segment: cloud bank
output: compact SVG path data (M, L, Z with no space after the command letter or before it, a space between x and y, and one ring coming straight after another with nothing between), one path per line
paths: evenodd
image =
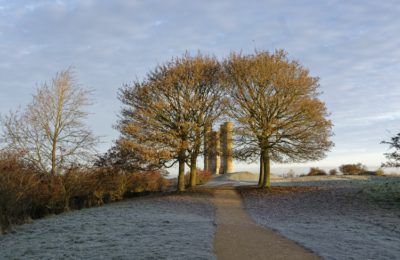
M233 51L252 52L255 48L271 50L284 48L290 56L309 68L312 74L321 78L321 97L326 103L335 127L333 140L337 144L323 164L338 164L348 162L360 162L371 165L379 165L384 159L382 154L388 148L378 143L383 139L387 139L399 131L400 109L400 62L400 6L397 1L313 1L309 0L293 1L173 1L122 1L62 0L12 1L0 0L0 114L28 102L37 85L52 77L56 72L71 66L75 68L80 83L95 90L95 106L91 108L90 123L97 134L104 136L104 143L100 146L104 151L118 135L112 127L116 120L120 105L116 94L119 87L145 75L147 71L159 63L188 51L194 53L199 50L221 58Z

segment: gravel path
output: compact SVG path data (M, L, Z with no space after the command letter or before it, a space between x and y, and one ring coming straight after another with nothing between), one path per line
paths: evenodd
M290 239L294 240L317 253L326 259L400 259L400 209L390 204L380 203L371 200L359 193L359 186L351 188L347 185L343 185L348 187L327 188L315 190L281 193L268 193L257 191L242 190L246 210L257 223L265 227L273 229Z
M147 198L139 198L123 202L110 204L106 206L75 211L38 220L33 223L17 227L15 233L0 236L0 259L190 259L215 259L213 252L213 238L215 230L214 221L214 208L210 200L210 195L203 193L190 193L184 195Z

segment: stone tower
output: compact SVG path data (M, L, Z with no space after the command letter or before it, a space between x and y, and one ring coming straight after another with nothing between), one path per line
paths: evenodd
M221 168L220 173L225 174L234 172L233 171L233 123L231 122L225 122L220 128L221 142L220 140L221 146Z
M206 134L204 140L204 169L209 171L213 174L224 174L233 172L233 123L229 122L225 122L225 123L221 125L219 131L211 131L211 127L205 129Z
M220 174L220 161L221 163L220 156L220 133L216 131L212 131L211 133L210 152L210 160L209 164L211 173L214 174Z
M211 152L210 147L211 149L210 143L212 139L211 140L212 129L210 125L206 125L208 126L205 126L204 137L204 170L212 172L210 164L211 160L210 155L211 157Z

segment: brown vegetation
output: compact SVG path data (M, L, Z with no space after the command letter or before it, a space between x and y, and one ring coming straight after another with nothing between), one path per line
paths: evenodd
M38 173L34 171L15 156L2 154L0 160L0 228L4 233L11 225L22 223L28 220L42 217L49 214L57 214L70 209L79 209L92 206L101 205L109 202L121 200L139 193L159 191L165 191L169 185L169 181L164 178L159 172L141 173L119 173L111 172L107 169L98 168L90 169L71 169L62 175L53 175Z
M338 173L337 169L332 169L330 170L329 171L329 175L334 176L338 174Z
M308 176L324 176L328 174L323 170L315 167L312 167L307 175Z
M205 170L197 169L196 180L196 185L199 185L207 183L212 177L212 175L210 171ZM190 179L190 172L185 175L185 183L187 186L191 186Z
M339 168L340 172L341 172L345 175L357 175L361 174L367 170L366 166L365 166L360 163L356 164L345 164L340 166Z

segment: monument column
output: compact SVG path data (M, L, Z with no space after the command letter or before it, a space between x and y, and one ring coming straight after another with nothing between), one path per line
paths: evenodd
M226 122L220 126L220 131L221 149L222 153L221 158L221 168L220 172L224 174L233 172L233 123L231 122Z
M222 124L221 123L219 132L220 136L220 141L221 159L219 171L220 174L224 174L226 173L225 168L226 163L225 150L226 144L225 146L226 137L225 124Z
M225 125L226 136L224 137L226 138L225 143L226 147L225 148L225 173L232 173L234 172L233 163L233 123L231 122L226 122Z
M209 164L212 174L216 174L216 175L220 174L220 133L216 131L212 131L210 135L210 160Z
M211 135L211 127L210 125L206 125L204 131L204 171L211 171L211 167L210 164L211 160L210 156L211 148Z

